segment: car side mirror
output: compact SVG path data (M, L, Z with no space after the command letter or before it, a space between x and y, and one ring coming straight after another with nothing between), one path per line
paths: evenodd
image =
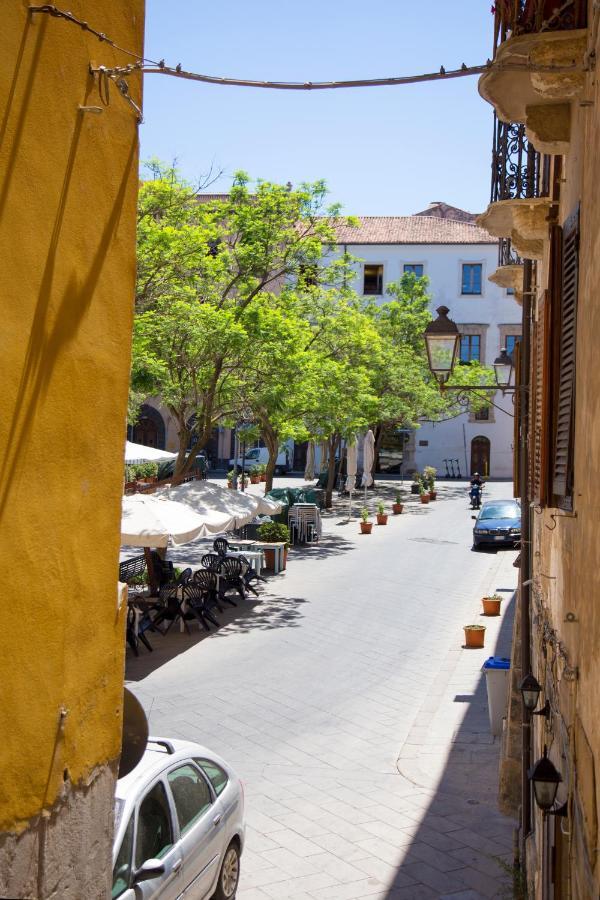
M163 861L157 858L152 858L145 861L140 868L135 871L133 880L135 884L148 880L156 878L165 873L165 866Z
M470 517L474 520L477 520L478 517L474 515L473 515Z

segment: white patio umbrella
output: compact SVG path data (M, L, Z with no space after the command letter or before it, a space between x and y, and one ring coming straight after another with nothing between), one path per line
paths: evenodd
M315 478L315 445L312 441L308 443L307 457L304 475L304 479L306 482L311 481Z
M227 489L209 481L193 481L162 489L154 496L164 496L185 506L199 516L203 523L202 537L242 527L250 522L259 514L271 515L281 511L281 504L254 494L248 491L243 493Z
M183 544L193 540L203 533L204 520L186 505L154 495L135 494L131 496L124 496L122 502L121 541L122 545L150 548L167 547L170 541L174 544Z
M373 479L372 472L374 461L375 441L373 432L370 428L364 437L363 448L363 468L362 485L365 489L364 498L366 505L367 499L367 488L373 484Z
M345 487L350 496L349 505L349 519L351 518L352 512L352 495L356 484L357 464L357 456L358 458L356 437L354 434L351 439L347 442L346 453L346 463L347 475Z
M151 447L146 446L128 441L126 441L125 450L125 464L142 463L148 461L156 461L172 459L176 458L177 454Z

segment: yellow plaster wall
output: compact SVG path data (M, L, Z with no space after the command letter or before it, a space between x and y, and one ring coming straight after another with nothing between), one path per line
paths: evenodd
M65 21L27 12L28 2L12 0L3 9L0 43L0 280L1 335L0 446L2 461L0 492L0 569L2 573L0 747L0 831L19 830L42 808L53 805L65 778L77 784L119 753L124 659L123 617L117 613L117 572L126 410L134 288L138 142L136 115L112 87L108 107L100 98L88 64L124 64L129 58ZM130 50L142 52L144 0L70 0L67 9ZM131 94L140 102L141 80L129 77ZM100 106L101 114L81 113L78 105ZM60 728L61 708L69 711Z

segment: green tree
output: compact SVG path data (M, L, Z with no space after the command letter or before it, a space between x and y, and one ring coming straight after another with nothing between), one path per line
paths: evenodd
M263 293L275 296L289 278L318 283L324 278L335 278L335 266L321 273L318 262L335 237L332 224L340 213L336 206L326 207L326 189L323 182L302 185L296 190L259 180L252 189L245 173L237 173L230 193L223 199L204 202L174 169L155 162L151 165L152 178L141 185L138 224L138 272L133 351L132 388L136 393L159 394L177 422L181 449L175 467L175 479L183 475L195 456L209 441L214 424L234 420L245 369L257 346L252 317L245 313ZM190 457L186 462L185 448L191 445Z

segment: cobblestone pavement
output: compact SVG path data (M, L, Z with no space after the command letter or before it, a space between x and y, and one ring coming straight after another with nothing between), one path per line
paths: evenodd
M222 615L224 626L212 635L174 633L154 641L156 652L128 659L128 681L147 709L152 733L196 740L222 754L245 781L248 830L238 897L242 900L328 900L453 898L457 900L511 897L502 863L510 861L513 822L496 812L498 741L490 737L481 664L489 654L509 651L512 590L516 582L513 551L471 552L471 524L464 485L440 484L437 502L425 507L409 496L403 515L361 537L356 519L347 524L339 513L326 517L321 545L291 552L287 573L271 578L259 599ZM481 621L479 597L498 589L506 599L503 619L487 620L486 650L462 650L464 624ZM487 498L510 496L510 484L489 485ZM192 544L177 551L181 562L195 553ZM378 487L391 500L395 484Z

